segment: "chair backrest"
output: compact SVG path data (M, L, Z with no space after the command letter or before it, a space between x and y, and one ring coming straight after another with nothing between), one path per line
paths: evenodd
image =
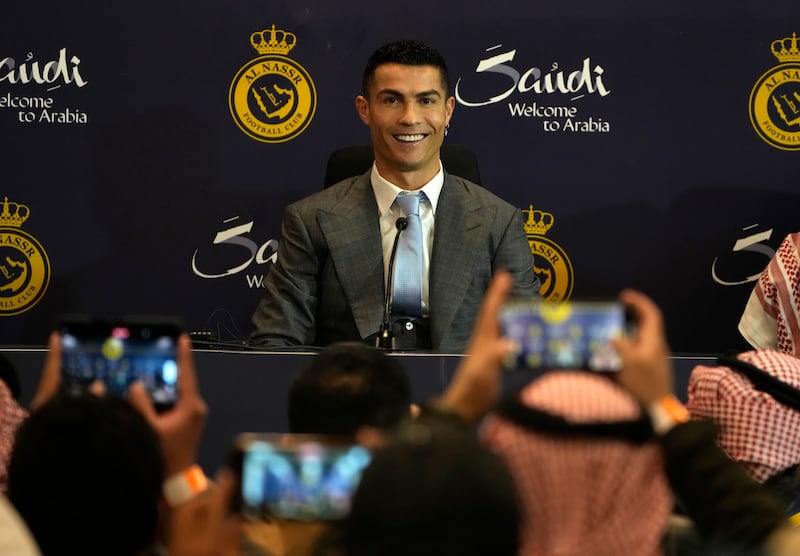
M324 188L347 178L364 174L370 167L374 160L372 145L355 145L339 149L331 153L327 164L324 185ZM441 146L440 155L444 167L447 172L481 185L481 182L476 155L465 146L456 144L445 144Z

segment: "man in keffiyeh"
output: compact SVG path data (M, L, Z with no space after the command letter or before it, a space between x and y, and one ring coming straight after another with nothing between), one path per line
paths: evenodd
M796 355L800 355L800 232L789 234L782 242L771 261L762 273L750 296L738 326L739 331L748 343L758 349L775 349L781 352Z
M7 484L7 467L13 446L14 438L18 427L28 416L27 410L20 405L17 399L20 387L16 370L8 359L0 356L0 491L5 492Z
M773 350L756 350L738 354L737 359L754 366L780 383L777 388L783 390L780 384L795 392L795 402L790 394L786 399L778 392L774 392L770 381L748 378L743 371L732 368L735 362L731 362L729 366L698 366L693 369L689 382L687 407L693 419L707 419L716 423L719 428L717 443L731 459L741 464L753 479L768 486L781 497L787 508L787 514L797 526L800 521L800 494L800 408L796 403L800 396L800 358Z
M483 440L507 461L519 489L524 519L521 556L553 555L576 556L591 554L595 556L633 554L644 556L663 554L661 544L673 506L673 498L664 470L661 448L655 439L638 442L627 438L537 430L535 424L521 426L518 418L509 419L500 411L486 418L481 431ZM544 422L555 416L575 424L618 426L624 424L634 425L642 416L642 408L633 396L607 377L581 371L555 371L543 375L524 388L518 400L526 411L545 412Z

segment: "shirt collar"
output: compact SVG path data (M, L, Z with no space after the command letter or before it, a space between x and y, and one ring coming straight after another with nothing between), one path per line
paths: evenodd
M398 193L404 191L381 176L378 172L377 168L374 163L371 170L371 182L376 200L378 205L379 213L382 216L388 213ZM444 183L444 174L442 165L440 160L439 165L439 170L433 178L419 189L416 191L423 191L431 205L433 213L435 215L439 197Z

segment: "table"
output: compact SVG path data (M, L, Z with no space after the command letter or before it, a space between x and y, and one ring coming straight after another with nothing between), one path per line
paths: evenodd
M194 353L201 392L209 407L209 416L198 456L199 463L211 475L224 462L233 438L240 432L284 432L288 429L286 413L286 396L293 376L316 352L312 351L278 352L196 349ZM394 357L400 357L410 376L414 401L420 403L443 392L450 380L462 356L458 354L442 354L406 352L390 354ZM27 407L36 390L46 351L44 347L0 347L0 353L8 359L19 372L22 391L22 401ZM675 391L677 396L685 401L689 375L696 364L714 364L715 357L710 354L672 355L675 371ZM532 380L538 373L534 371L520 371L505 374L504 391L512 392Z

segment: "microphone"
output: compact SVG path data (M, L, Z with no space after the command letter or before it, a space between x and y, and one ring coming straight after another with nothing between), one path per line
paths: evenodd
M395 347L390 316L390 304L393 294L393 285L394 266L399 239L401 232L407 228L408 224L407 218L403 217L398 217L396 221L396 227L397 231L394 240L389 260L387 282L383 317L383 321L379 332L375 335L374 342L375 347L386 349L392 349Z

